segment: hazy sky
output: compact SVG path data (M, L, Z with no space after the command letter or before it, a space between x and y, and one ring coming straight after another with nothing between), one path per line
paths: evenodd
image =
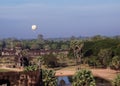
M45 38L56 37L69 37L74 35L75 36L85 36L102 35L109 36L120 35L120 0L1 0L0 3L0 38L16 37L17 38L33 38L37 37L38 34L43 34ZM30 27L34 24L35 24L39 27L36 31L32 31Z

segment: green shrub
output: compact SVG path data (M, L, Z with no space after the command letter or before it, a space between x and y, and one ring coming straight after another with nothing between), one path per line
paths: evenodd
M112 81L113 86L120 86L120 74L118 74L116 78Z
M39 68L38 67L37 65L31 65L33 66L28 66L24 68L24 71L35 71Z
M93 76L91 72L91 71L83 69L84 70L77 71L75 75L73 77L73 81L72 86L96 86L94 77Z

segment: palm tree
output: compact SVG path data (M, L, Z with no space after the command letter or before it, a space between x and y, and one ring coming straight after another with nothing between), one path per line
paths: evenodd
M42 76L43 86L57 86L57 78L55 76L55 72L52 70L42 70Z
M82 51L82 47L83 49L84 43L82 41L78 40L73 40L72 42L71 40L70 46L73 51L73 54L76 60L76 66L77 64L77 63L81 63Z
M75 75L73 77L73 81L72 86L96 86L94 78L91 72L91 71L83 69L84 70L77 71Z
M38 56L40 57L37 57L37 64L39 67L39 69L41 69L43 61L43 57L42 56Z

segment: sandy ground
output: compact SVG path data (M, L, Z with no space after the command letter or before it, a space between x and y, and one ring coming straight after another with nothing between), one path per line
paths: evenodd
M108 69L93 69L91 70L94 76L97 76L103 78L107 80L113 80L116 76L118 72L114 70Z
M4 67L0 67L0 69L6 69L12 71L17 71L18 72L23 71L23 68L12 68Z
M112 80L116 77L117 73L115 70L107 69L90 69L92 72L94 76L103 78L104 79L108 80ZM56 76L70 76L75 74L75 70L60 70L56 71Z
M113 80L116 76L118 72L118 71L113 70L109 69L89 69L92 71L93 75L99 77L103 78L107 80ZM71 76L75 74L76 70L57 70L56 73L55 77L56 76ZM0 69L7 69L11 71L17 71L18 72L23 71L23 68L13 68L1 67ZM119 70L119 72L120 72L120 71Z

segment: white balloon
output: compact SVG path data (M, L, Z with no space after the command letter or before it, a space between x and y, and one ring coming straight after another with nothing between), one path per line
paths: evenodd
M36 25L32 25L32 30L36 30L37 28L37 26Z

